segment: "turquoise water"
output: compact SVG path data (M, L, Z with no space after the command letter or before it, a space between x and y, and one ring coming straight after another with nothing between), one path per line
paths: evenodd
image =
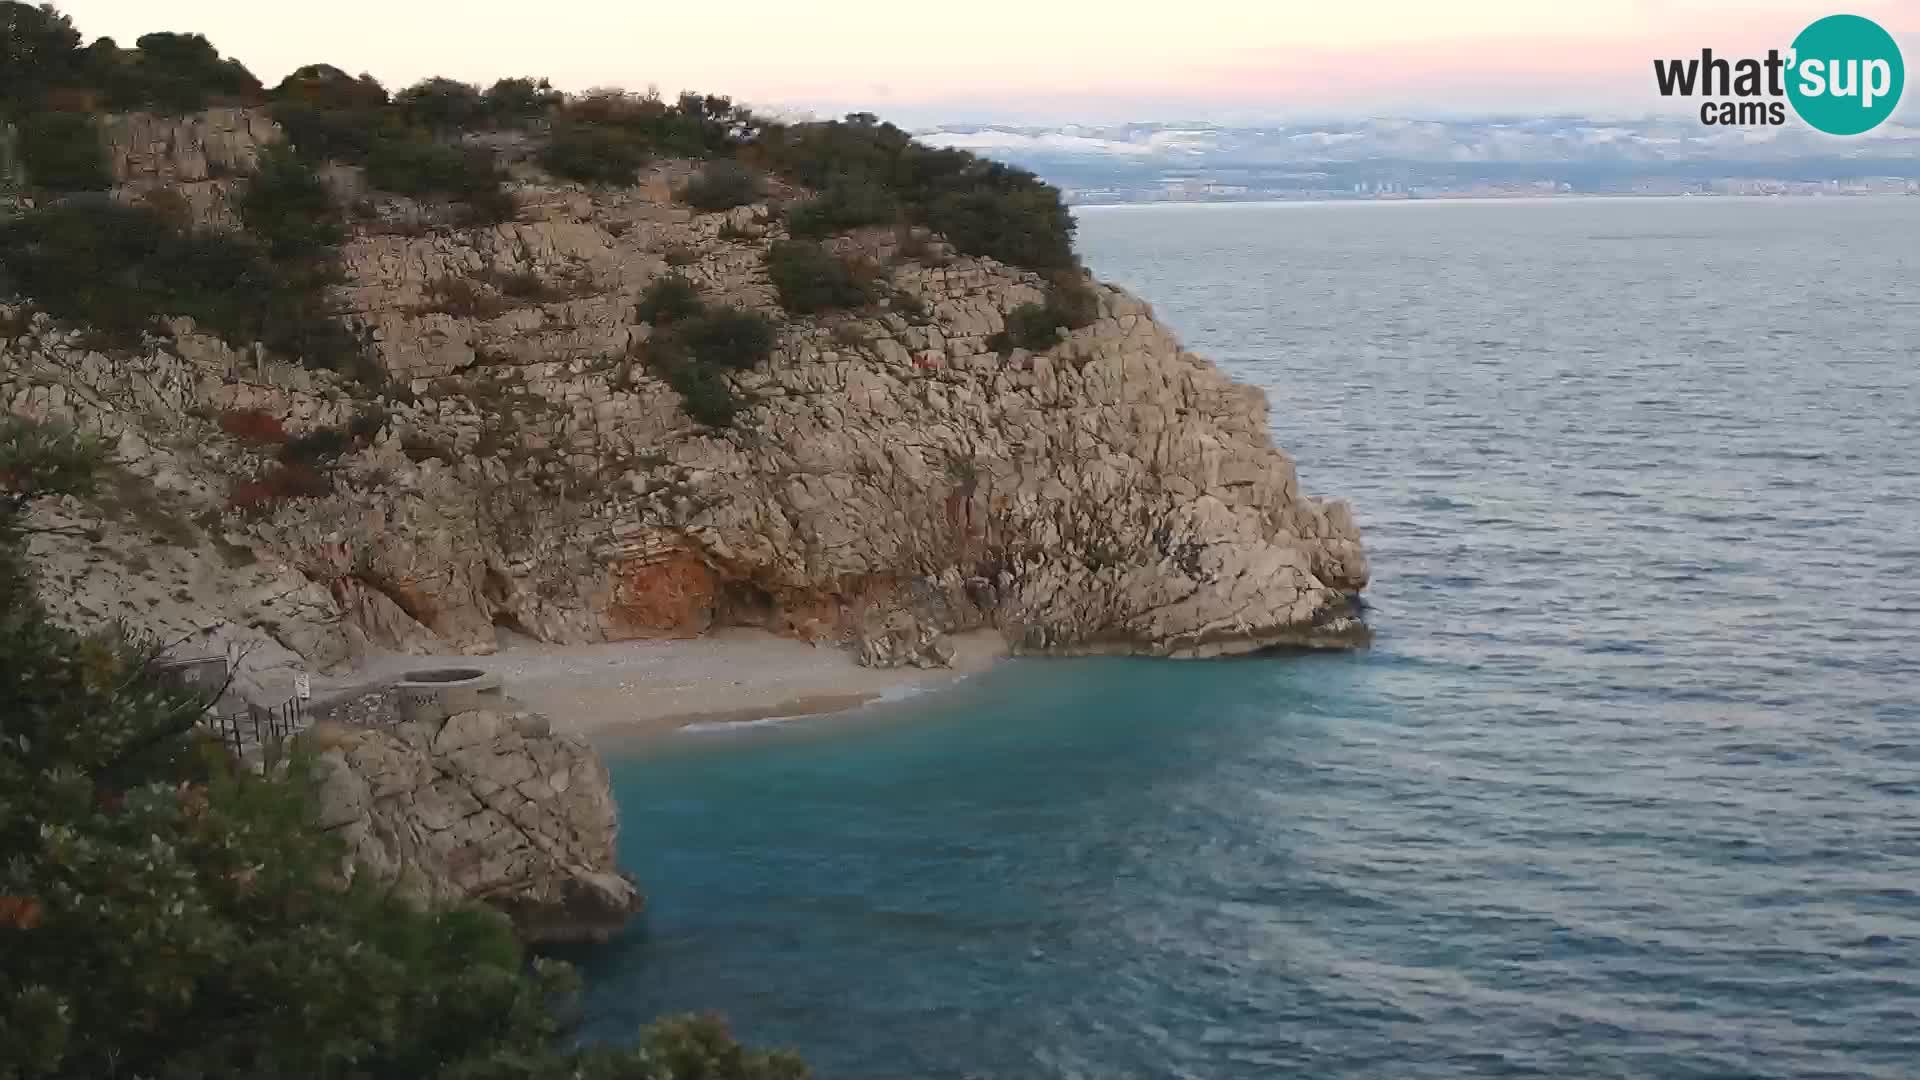
M625 821L622 856L654 902L642 928L589 957L588 1037L619 1038L662 1010L720 1009L745 1039L799 1048L825 1078L1910 1077L1920 1074L1920 305L1920 199L1122 208L1083 212L1082 247L1094 269L1145 294L1192 345L1270 392L1276 440L1296 454L1305 488L1352 499L1375 563L1373 651L1190 664L1121 660L1013 662L949 691L847 717L699 735L611 763Z

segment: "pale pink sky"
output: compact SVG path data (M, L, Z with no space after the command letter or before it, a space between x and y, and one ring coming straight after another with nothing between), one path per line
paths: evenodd
M1481 112L1642 114L1663 108L1650 78L1652 57L1784 48L1807 22L1840 11L1869 16L1901 37L1910 62L1920 61L1920 0L1463 0L1204 0L1194 3L1058 0L967 0L961 4L887 0L469 0L465 2L230 0L66 0L61 6L88 36L112 35L125 44L152 30L202 31L269 83L303 63L326 62L400 86L435 73L478 82L509 74L545 74L566 90L606 85L723 92L758 105L833 113L861 107L913 124L944 120L1282 119L1357 114L1438 115Z

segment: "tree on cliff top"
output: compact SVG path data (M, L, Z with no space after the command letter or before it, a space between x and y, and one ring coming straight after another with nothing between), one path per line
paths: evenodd
M0 109L25 111L38 103L48 89L68 85L78 78L80 35L69 18L47 4L37 7L12 0L0 0Z
M744 1051L714 1021L683 1019L657 1026L634 1048L560 1052L548 1000L569 983L560 965L529 964L502 918L476 908L417 912L366 881L341 881L341 846L308 824L308 787L300 753L261 776L234 764L192 730L203 703L151 673L152 650L111 633L86 636L51 624L35 593L25 554L29 507L36 499L88 493L105 457L99 443L6 416L0 419L0 1078L243 1077L666 1080L799 1080L806 1071L789 1057Z

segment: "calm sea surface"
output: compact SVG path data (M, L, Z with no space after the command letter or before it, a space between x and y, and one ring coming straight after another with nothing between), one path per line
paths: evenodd
M1275 439L1296 455L1306 489L1351 499L1373 556L1376 648L1363 654L1195 663L1111 660L1010 663L957 689L843 718L696 736L612 763L625 823L622 857L653 898L643 929L590 957L589 1036L615 1040L664 1010L721 1009L745 1039L799 1048L828 1080L843 1078L1725 1078L1920 1077L1920 200L1702 200L1099 208L1082 212L1082 250L1096 271L1149 297L1192 347L1270 393Z

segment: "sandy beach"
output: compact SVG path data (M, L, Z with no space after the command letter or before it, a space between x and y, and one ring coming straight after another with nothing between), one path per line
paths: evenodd
M698 639L555 646L509 637L492 656L424 656L389 654L371 658L349 675L313 680L317 699L337 700L390 682L406 670L433 667L471 667L501 674L507 695L550 717L556 730L610 737L658 736L691 724L835 713L893 694L936 686L984 669L1006 653L999 634L986 630L953 638L957 653L954 668L877 670L859 666L852 651L825 645L817 646L751 629L729 629Z

